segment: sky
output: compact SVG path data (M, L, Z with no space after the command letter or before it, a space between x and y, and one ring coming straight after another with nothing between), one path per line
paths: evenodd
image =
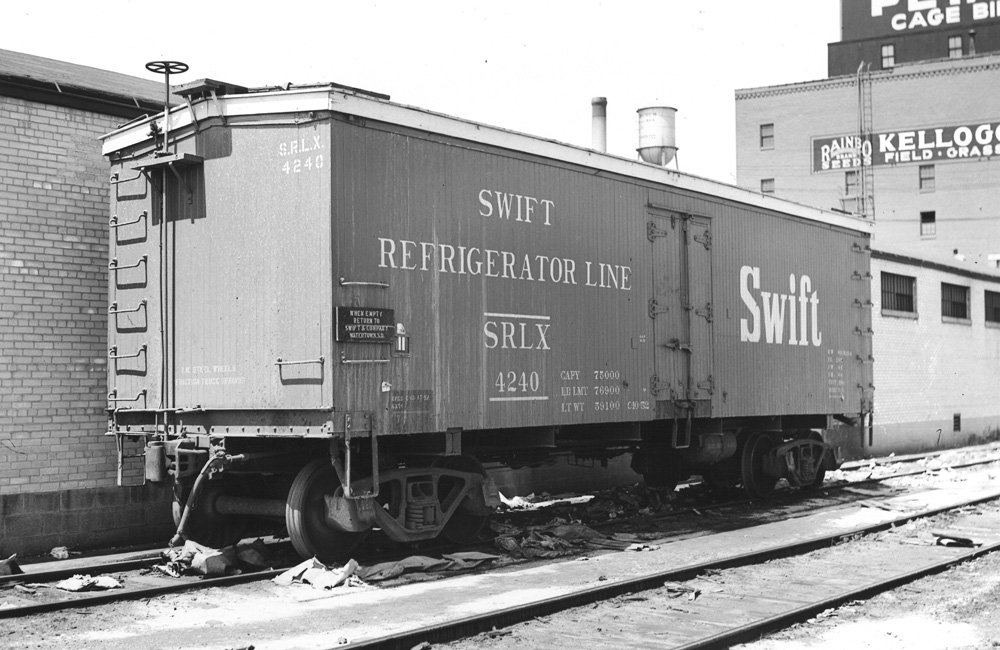
M684 172L735 184L735 90L825 78L827 43L839 40L839 0L614 0L381 1L257 3L119 1L106 3L35 0L4 8L1 48L152 79L163 79L145 70L145 62L166 59L186 62L191 70L171 78L173 84L209 78L251 87L331 81L390 95L393 101L578 146L591 147L591 98L601 96L608 98L608 153L635 159L638 109L649 106L676 107L677 165Z

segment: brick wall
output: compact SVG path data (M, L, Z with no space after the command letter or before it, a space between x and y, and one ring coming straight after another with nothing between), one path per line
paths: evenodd
M876 258L872 260L873 340L875 399L871 453L918 451L943 446L957 446L995 440L1000 432L1000 326L985 321L984 290L1000 292L1000 278L990 280L918 264ZM881 277L886 272L916 279L915 314L888 313L882 308ZM969 287L969 317L965 323L942 318L941 282ZM960 414L960 431L954 431L954 414Z
M0 96L0 523L0 553L38 551L40 546L63 539L86 540L88 528L97 530L108 525L104 518L71 517L74 493L117 491L115 439L106 437L107 301L108 164L100 154L99 136L113 129L121 119L78 110ZM107 499L141 500L143 494L160 503L164 495L140 488ZM93 504L101 499L77 496L75 501Z
M853 76L825 80L736 91L736 141L737 181L740 186L759 191L762 179L773 179L775 196L826 209L839 208L848 188L845 170L813 171L813 139L856 135L858 128L858 87ZM874 166L872 179L876 220L874 242L878 249L900 251L914 257L937 259L950 258L955 249L983 267L990 266L989 255L1000 254L1000 215L996 207L1000 201L1000 156L996 154L959 159L933 158L934 187L920 188L920 163L910 162ZM900 66L892 72L872 72L870 126L875 134L963 125L996 124L1000 117L996 107L1000 97L1000 55ZM921 212L934 212L936 225L934 234L921 233ZM761 145L760 129L763 124L773 124L773 146ZM994 137L991 144L999 151L998 140ZM853 209L848 201L843 207Z

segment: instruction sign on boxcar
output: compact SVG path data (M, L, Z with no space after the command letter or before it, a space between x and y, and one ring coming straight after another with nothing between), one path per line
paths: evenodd
M389 309L358 307L336 307L337 342L379 343L389 343L393 341L395 332L394 310Z

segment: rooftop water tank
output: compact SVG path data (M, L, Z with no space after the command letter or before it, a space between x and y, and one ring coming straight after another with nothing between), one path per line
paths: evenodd
M675 132L676 108L660 106L643 108L638 110L639 131L639 145L637 150L641 159L648 163L665 166L673 159L677 151Z

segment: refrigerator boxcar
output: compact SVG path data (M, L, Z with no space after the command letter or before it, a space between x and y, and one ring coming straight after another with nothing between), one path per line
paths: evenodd
M178 89L187 104L126 125L103 139L112 166L109 283L109 434L144 443L145 479L173 486L178 536L217 545L236 538L253 521L285 526L298 552L330 559L345 555L376 527L393 540L473 537L497 503L497 493L482 464L539 465L556 453L601 460L626 452L649 484L669 486L693 474L765 497L782 477L795 486L816 486L838 459L821 435L834 419L857 423L871 408L870 223L651 165L392 103L387 97L331 84L255 91L206 80Z

